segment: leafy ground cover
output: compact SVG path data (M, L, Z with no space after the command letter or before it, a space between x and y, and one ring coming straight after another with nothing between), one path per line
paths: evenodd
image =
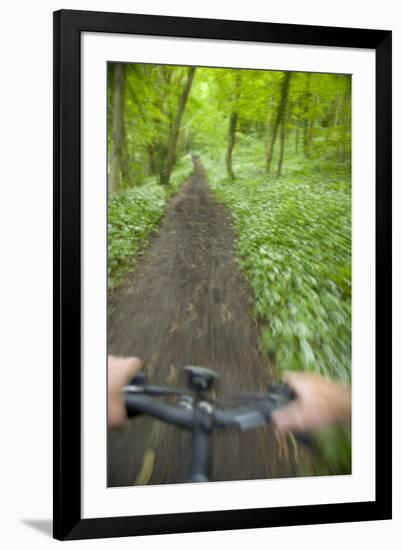
M188 177L192 170L192 162L189 154L179 161L172 175L170 186L162 186L156 183L155 178L148 178L146 184L129 188L115 194L110 198L108 208L108 287L110 291L120 283L126 272L134 266L137 253L148 241L151 234L159 225L164 213L166 202L171 196L177 192L181 185Z
M307 370L327 375L342 381L350 381L351 361L351 198L349 173L335 173L328 164L318 161L313 169L305 170L305 162L300 158L286 160L287 172L280 178L265 175L261 160L263 156L258 144L246 141L238 150L235 165L236 181L226 178L223 162L209 158L206 164L210 185L216 195L230 210L238 238L237 253L239 266L246 276L253 292L255 317L262 322L261 344L265 352L273 356L279 369Z

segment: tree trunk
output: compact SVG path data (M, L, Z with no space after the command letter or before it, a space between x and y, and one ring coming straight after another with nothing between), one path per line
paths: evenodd
M160 183L163 185L168 185L170 180L171 173L175 162L176 152L180 129L182 119L194 76L195 71L195 67L189 67L186 81L179 99L176 115L170 134L168 145L167 154L164 166L160 175Z
M309 158L309 126L308 114L309 112L310 90L310 83L311 73L306 73L306 86L304 96L304 107L303 134L304 156L305 158Z
M265 128L264 145L264 157L265 165L267 165L269 157L270 143L271 127L273 127L273 118L272 114L273 106L273 95L269 93L269 99L267 102L267 108L268 114L266 120Z
M311 120L310 120L308 125L307 140L307 146L309 157L311 157L311 147L313 140L313 130L315 122L315 120L313 119Z
M280 152L279 156L277 172L277 176L279 177L282 175L282 171L284 152L285 143L286 129L285 121L281 124L280 139Z
M229 121L228 140L228 146L226 156L226 165L228 177L234 179L235 177L232 164L232 154L235 143L236 132L237 124L238 117L237 112L231 112Z
M124 141L124 120L123 116L124 98L124 80L125 82L124 65L121 63L116 63L114 67L114 88L113 99L112 122L112 136L111 155L108 193L113 193L119 190L121 182L122 161Z
M346 86L345 93L343 97L342 114L342 130L341 151L340 160L343 164L348 158L346 140L348 134L350 130L350 125L351 121L350 118L349 107L351 95L351 78L349 77L346 81Z
M337 94L336 99L336 103L334 116L333 123L334 126L338 126L340 123L340 112L341 102L341 98L340 94Z
M238 122L238 101L240 96L241 80L240 71L236 71L234 86L233 96L234 104L232 110L229 117L228 138L228 143L226 155L226 165L228 177L235 180L235 175L233 170L232 159L232 155L235 144L236 138L236 134Z
M337 125L337 117L338 107L340 96L338 93L332 103L330 112L328 116L328 120L326 136L326 142L329 142L331 137L332 132L332 128Z
M282 170L284 155L286 138L287 134L287 126L290 121L291 117L291 106L288 101L288 92L285 105L283 115L281 122L280 143L280 150L278 163L277 174L279 178L282 174Z
M120 171L121 177L121 181L126 182L130 182L135 179L135 175L132 171L132 165L129 153L128 146L128 137L127 128L123 117L123 139L122 146L121 167Z
M303 106L301 97L299 96L296 102L297 110L296 118L295 123L296 128L295 129L295 153L299 153L299 149L300 135L302 127L302 121L300 116L300 112Z
M276 139L278 131L280 124L285 125L285 115L290 82L291 76L291 72L284 72L283 79L281 85L281 94L277 112L273 128L270 146L267 159L266 170L269 174L271 167L272 161Z

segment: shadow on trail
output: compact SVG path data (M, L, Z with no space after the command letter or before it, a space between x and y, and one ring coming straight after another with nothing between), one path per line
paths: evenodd
M249 290L236 265L233 254L234 236L227 211L211 197L201 162L195 158L193 175L170 203L159 232L136 269L112 295L109 302L113 309L108 328L108 353L118 355L136 355L144 359L148 380L157 383L180 384L183 380L178 368L187 364L200 365L215 369L222 376L214 395L221 398L244 391L265 389L273 375L272 366L259 352L257 327L251 316ZM189 440L190 435L151 419L139 418L132 421L128 429L121 432L110 432L108 442L108 485L158 484L185 480ZM295 475L294 454L283 441L279 442L268 427L240 433L234 430L216 433L214 440L212 480L259 479Z

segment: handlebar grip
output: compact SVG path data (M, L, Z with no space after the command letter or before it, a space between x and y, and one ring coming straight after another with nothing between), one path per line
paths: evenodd
M175 425L182 428L187 429L191 428L193 424L193 412L180 407L179 407L160 402L152 397L145 395L124 393L124 400L128 416L132 417L140 414L144 414L158 419L164 422Z
M136 396L133 400L133 396L126 393L123 393L124 402L128 418L132 418L137 416L141 414L141 412L142 412L137 404Z

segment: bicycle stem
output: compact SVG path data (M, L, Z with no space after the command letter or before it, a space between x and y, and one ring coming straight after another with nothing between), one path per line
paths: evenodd
M189 477L188 482L209 482L211 471L212 441L213 423L212 410L209 409L210 405L202 401L196 402L194 410L194 425L192 433L192 452ZM208 408L204 408L207 404Z

